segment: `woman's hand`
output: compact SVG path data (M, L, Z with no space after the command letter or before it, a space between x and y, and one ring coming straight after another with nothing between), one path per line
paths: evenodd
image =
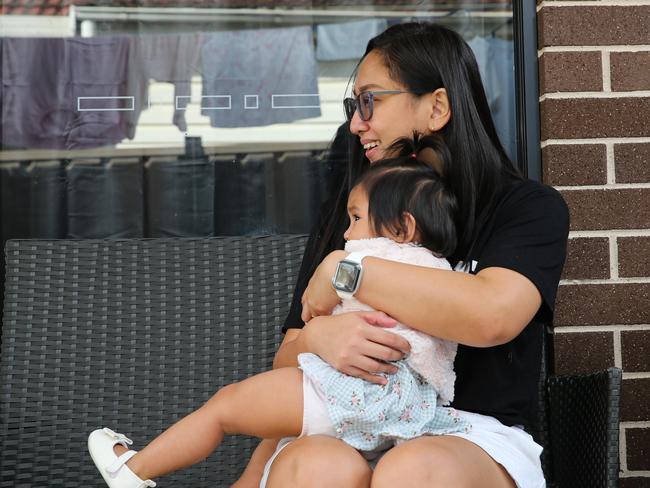
M338 250L330 253L315 270L301 299L302 305L302 311L301 318L305 323L317 316L325 315L329 315L340 300L332 285L332 278L336 270L337 264L349 254L344 251Z
M397 322L382 312L351 312L333 316L317 317L307 323L302 332L305 336L305 341L308 350L316 354L333 367L343 373L377 384L385 384L386 380L381 374L385 373L392 374L397 371L396 367L387 362L401 360L411 350L407 340L385 329L394 326Z

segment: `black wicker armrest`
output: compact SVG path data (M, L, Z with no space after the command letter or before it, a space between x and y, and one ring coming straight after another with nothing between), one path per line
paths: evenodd
M594 374L550 377L547 382L547 391L550 456L552 460L552 471L546 474L553 486L575 488L614 487L618 484L619 405L622 371L618 368L612 368Z

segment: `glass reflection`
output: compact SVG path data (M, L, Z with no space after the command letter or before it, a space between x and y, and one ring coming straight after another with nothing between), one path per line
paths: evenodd
M461 32L475 51L499 134L511 155L516 154L514 70L511 2L417 0L400 2L370 1L195 1L171 2L125 0L107 8L104 2L59 2L31 2L29 23L19 2L3 1L2 32L2 129L0 161L1 240L20 237L59 237L64 238L185 236L308 232L322 204L329 198L345 165L344 152L329 145L345 120L342 101L349 93L349 79L369 39L394 23L420 19L443 23Z

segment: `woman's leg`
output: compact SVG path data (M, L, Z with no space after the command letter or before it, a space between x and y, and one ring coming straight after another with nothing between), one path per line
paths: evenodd
M285 447L278 455L271 467L266 488L329 488L333 487L348 488L369 488L372 472L366 460L356 450L340 440L332 437L317 435L310 435L295 440Z
M515 488L515 483L502 466L497 463L482 449L468 440L453 436L425 436L401 444L391 449L381 458L373 474L371 488L386 488L399 486L405 479L409 479L409 488L434 488L443 487L466 488Z
M194 464L206 458L221 442L225 434L241 434L267 438L275 438L299 435L302 429L303 408L302 373L298 368L282 368L256 375L245 380L222 388L199 409L182 419L158 436L147 446L127 462L128 467L142 479L152 479Z

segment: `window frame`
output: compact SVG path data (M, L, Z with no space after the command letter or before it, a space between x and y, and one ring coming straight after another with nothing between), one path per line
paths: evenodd
M539 103L537 40L537 23L535 2L513 0L513 32L515 66L517 162L519 167L528 178L538 181L542 180Z

